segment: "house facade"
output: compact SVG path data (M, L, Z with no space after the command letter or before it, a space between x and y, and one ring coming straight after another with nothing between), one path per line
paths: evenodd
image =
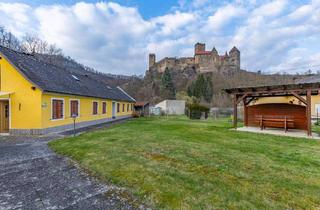
M102 123L118 119L131 117L135 100L119 87L110 87L102 81L98 80L85 72L73 72L67 69L62 69L56 66L38 60L35 56L14 51L4 47L0 47L0 133L27 134L43 134L71 129L75 118L77 127L83 127Z

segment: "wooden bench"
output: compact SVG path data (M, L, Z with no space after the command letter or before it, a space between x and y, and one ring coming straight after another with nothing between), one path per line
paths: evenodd
M266 116L260 115L262 116L257 116L255 121L260 124L259 125L261 130L265 129L266 127L279 128L284 128L284 131L287 132L289 128L294 128L294 121L291 117L285 116Z

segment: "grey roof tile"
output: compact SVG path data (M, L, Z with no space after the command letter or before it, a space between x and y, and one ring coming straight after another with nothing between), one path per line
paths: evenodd
M124 101L134 102L134 99L131 97L120 88L116 87L111 87L106 84L102 81L94 78L84 70L83 73L77 73L69 71L70 70L60 68L54 65L48 64L35 58L35 56L11 50L5 47L0 46L0 53L10 61L13 65L17 67L20 72L29 80L41 89L46 92L51 92L65 94L100 98ZM78 80L74 78L78 78ZM74 75L75 77L71 76Z
M320 75L312 75L314 76L309 76L305 78L297 80L295 83L297 84L312 83L319 83L320 81Z

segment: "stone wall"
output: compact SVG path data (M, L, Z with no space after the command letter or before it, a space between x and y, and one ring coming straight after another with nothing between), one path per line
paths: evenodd
M171 58L167 57L155 63L155 64L151 67L158 70L157 71L161 73L165 71L166 68L173 69L182 69L187 67L191 65L194 65L194 58L192 57L175 58Z

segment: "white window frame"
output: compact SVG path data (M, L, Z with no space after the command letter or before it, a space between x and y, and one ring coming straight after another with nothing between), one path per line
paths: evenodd
M108 105L107 101L102 101L101 104L101 109L102 107L101 114L103 115L107 115L108 111ZM103 113L103 103L107 104L106 105L106 113Z
M53 121L57 121L64 120L65 118L65 99L63 98L51 98L51 118L50 116L52 122ZM58 100L63 101L63 108L62 106L63 110L63 117L58 119L53 119L53 102L54 100Z
M99 101L93 101L92 102L92 116L96 116L99 115ZM98 103L97 104L97 114L94 114L93 111L94 105L93 107L94 102Z
M75 118L80 118L81 113L80 108L80 99L75 99L71 98L73 99L69 99L69 113L71 118L72 118L71 111L71 102L74 101L78 101L78 116Z

